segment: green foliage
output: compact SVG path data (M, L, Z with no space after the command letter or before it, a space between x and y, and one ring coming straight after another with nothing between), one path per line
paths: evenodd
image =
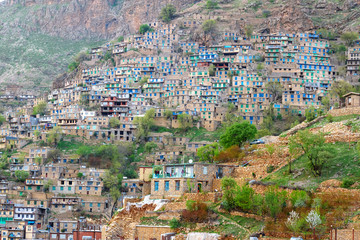
M25 180L29 177L29 173L26 171L20 170L16 170L14 174L14 175L16 178L18 182L25 182Z
M321 134L316 134L312 133L308 130L299 131L296 135L290 137L289 150L291 155L299 157L300 154L304 154L308 160L308 166L310 170L314 176L321 176L322 171L326 164L329 159L333 157L332 153L333 149L329 148L328 145L324 145L325 141L325 137Z
M179 122L180 129L185 132L189 130L193 125L193 121L192 117L189 114L183 113L179 115L178 116L177 118Z
M150 77L145 76L143 77L142 78L139 83L140 85L141 86L142 86L148 82L149 78Z
M262 128L259 130L258 131L256 135L256 138L262 138L262 137L271 135L271 132L268 130L270 129Z
M168 118L168 120L172 118L173 114L172 111L168 110L165 110L164 115L166 118L167 120Z
M77 178L82 179L84 176L84 174L80 172L78 172L77 177Z
M329 114L326 116L326 120L330 123L334 121L334 117L330 114Z
M267 173L270 173L274 171L275 170L275 166L271 165L270 164L267 168Z
M251 25L247 25L245 28L245 33L248 39L250 39L252 37L253 33L253 26Z
M139 33L141 34L145 34L147 32L152 32L155 30L153 29L147 24L142 24L141 26L140 24Z
M236 182L233 178L229 177L223 177L221 181L221 188L223 192L222 201L223 206L226 210L230 211L230 210L235 208L236 207L236 203L235 200L237 188L238 186Z
M210 19L205 21L204 21L202 25L202 30L203 30L205 34L210 35L214 35L217 31L217 24L216 20Z
M85 145L82 146L80 146L77 150L76 152L79 156L80 154L80 157L87 159L88 159L88 158L93 152L93 148L89 146Z
M293 207L297 208L300 207L305 207L309 204L311 199L305 191L301 190L294 190L290 195L290 199Z
M120 120L116 117L112 117L111 119L110 117L109 123L111 128L119 128L121 123L120 124Z
M274 144L267 144L265 147L267 152L268 152L270 156L276 151L276 148Z
M305 116L307 121L310 122L316 118L316 111L314 107L312 106L308 108L305 111Z
M158 145L154 142L147 142L145 145L145 152L150 153L154 150L158 148Z
M349 83L345 81L335 81L332 85L331 89L331 93L337 96L342 100L344 100L343 94L344 95L349 92L355 91L354 87Z
M265 18L267 18L271 16L271 12L268 10L263 10L262 12L262 16Z
M218 4L217 1L209 0L207 0L206 3L206 9L211 10L217 9L218 8Z
M62 139L63 135L61 127L57 126L55 127L51 130L49 132L47 138L47 142L52 145L57 146L58 142Z
M121 37L118 37L117 42L123 42L124 41L124 37L123 36L119 36Z
M246 212L250 211L253 207L253 200L255 192L254 191L249 185L246 184L237 190L235 200L235 205L241 210Z
M270 215L272 217L276 220L278 216L281 212L284 207L286 207L287 194L286 191L280 191L274 188L269 188L265 193L264 201L265 207L267 211Z
M6 120L6 118L4 116L0 114L0 127Z
M171 229L177 229L181 227L181 225L180 221L175 218L174 218L169 221L169 225Z
M175 18L176 10L175 6L171 4L167 4L166 6L161 9L161 11L160 16L162 20L166 23L168 23Z
M352 46L355 41L359 39L359 33L355 32L346 32L341 35L341 40L343 40L346 44L348 46Z
M330 30L322 28L318 30L317 31L318 35L319 33L320 38L330 40L335 40L336 38L336 34Z
M241 146L247 141L252 139L256 136L257 130L255 126L246 121L239 123L235 123L231 126L227 128L225 132L220 138L220 143L223 147L227 148L232 146L234 145Z
M207 219L208 215L208 208L206 204L202 202L189 201L191 202L187 203L189 202L186 203L188 209L183 210L182 215L182 219L186 222L192 222L196 223L205 221Z
M215 76L216 70L216 69L214 64L210 64L208 71L209 69L209 76Z
M74 61L72 62L68 65L68 68L69 72L73 72L76 68L77 69L80 64L79 62Z
M149 133L152 126L154 125L155 109L151 109L146 112L145 116L141 117L136 117L134 121L134 122L137 126L137 133L136 138L137 136L137 141L141 141L146 137L147 137Z
M341 187L344 188L350 188L355 182L355 180L351 179L344 179L341 184Z
M53 186L53 181L52 180L48 180L44 185L44 192L49 192L50 187Z
M31 114L36 115L38 114L42 116L45 115L47 107L47 103L43 101L43 102L38 103L35 107L34 105L33 112L33 113Z
M197 152L197 156L198 156L200 161L206 162L210 162L210 163L214 162L215 158L219 153L221 151L221 147L219 143L215 142L216 143L209 144L198 148Z

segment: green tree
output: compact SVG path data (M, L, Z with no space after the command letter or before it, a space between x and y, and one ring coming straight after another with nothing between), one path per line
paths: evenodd
M336 96L340 98L340 100L344 101L344 99L343 95L344 95L350 92L355 91L354 87L349 83L345 81L336 81L332 84L331 89L331 93Z
M200 161L206 162L210 162L210 163L214 162L216 156L220 153L221 149L221 147L219 143L215 142L214 143L203 146L197 149L197 156L198 156Z
M150 153L154 150L158 148L158 145L154 142L148 142L146 143L144 149L145 147L145 152Z
M330 99L329 96L326 96L322 98L321 102L325 108L326 112L327 111L330 109L331 105Z
M36 156L34 160L35 162L36 163L40 166L42 162L42 158L38 156L37 157Z
M161 11L160 16L162 20L166 23L168 23L175 18L176 10L175 6L171 4L167 4L166 6L161 9Z
M88 160L89 156L94 153L93 148L89 146L85 145L83 145L78 148L76 152L80 157L86 159L84 160Z
M140 24L139 33L141 34L145 34L147 32L153 32L154 30L147 24L142 24L141 26Z
M252 37L253 33L253 26L251 25L247 25L245 28L245 33L248 39L250 39Z
M25 180L29 177L29 173L26 171L20 170L16 170L14 174L18 182L25 182Z
M143 117L136 117L134 121L134 122L137 126L137 131L136 133L137 141L141 141L148 136L149 131L150 133L150 128L154 125L155 109L149 109Z
M46 181L46 183L44 185L44 192L49 192L51 186L53 186L53 181L51 180L50 180Z
M208 71L209 69L209 76L215 76L216 70L216 69L214 64L210 64Z
M247 121L246 121L239 123L235 123L231 126L227 128L225 132L220 138L220 143L223 147L227 148L236 145L240 147L247 141L252 139L256 136L257 130L255 126L251 124Z
M57 146L58 142L62 139L63 134L62 129L60 126L57 126L55 127L51 130L49 132L47 138L47 142L52 145Z
M42 133L38 130L34 130L34 132L33 133L36 138L37 140L41 134Z
M123 42L124 41L124 37L123 36L119 36L121 37L118 37L117 42Z
M274 188L269 188L265 193L264 201L267 212L269 213L271 217L273 217L276 221L278 216L286 205L287 195L286 191L280 191Z
M297 133L297 134L290 137L289 150L291 154L295 157L299 157L301 153L304 154L308 161L309 169L315 177L320 176L325 165L327 161L333 157L333 149L329 147L329 146L325 144L325 138L323 134L318 134L312 133L308 130L304 130Z
M165 118L169 120L170 119L171 119L173 115L172 111L168 110L165 110L164 114Z
M116 174L116 170L112 169L106 171L103 181L104 183L105 191L108 191L114 203L111 212L111 216L113 215L115 208L121 195L121 187L123 176L122 174Z
M193 119L192 118L189 114L183 113L179 115L178 114L177 120L178 118L180 129L183 129L181 130L186 131L188 130L192 127L193 123Z
M37 115L38 114L42 116L45 115L47 107L47 103L43 101L39 103L35 106L34 105L33 111L33 115Z
M237 207L243 211L247 212L253 209L253 200L255 193L255 191L247 184L244 185L238 189L235 199L235 203Z
M206 35L210 35L213 36L217 31L217 24L215 20L211 19L204 21L202 25L202 29Z
M266 87L270 95L270 101L273 103L281 102L282 98L282 96L283 88L279 82L268 82L266 85Z
M234 179L230 177L223 177L221 181L221 188L223 192L222 200L222 204L225 209L229 211L232 209L234 209L236 206L235 198L236 196L238 185Z
M346 32L341 35L341 40L343 40L346 44L348 46L352 46L355 41L359 39L359 34L356 32Z
M316 117L316 111L314 107L312 106L308 108L305 111L305 116L307 121L309 122L315 119Z
M120 120L116 117L112 117L111 119L110 117L109 123L111 128L119 128L120 126Z
M0 113L0 127L5 121L6 123L6 118L2 115Z
M62 151L58 149L54 149L54 150L49 151L48 155L48 159L50 159L55 162L57 162L62 155Z
M218 7L218 3L215 1L211 0L207 0L206 3L206 9L210 10L217 9Z

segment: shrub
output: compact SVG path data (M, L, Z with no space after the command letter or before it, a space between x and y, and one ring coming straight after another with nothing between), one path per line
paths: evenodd
M270 173L274 171L275 170L275 166L271 165L267 167L267 173Z
M180 221L179 221L175 218L174 218L169 221L169 225L171 229L176 229L180 227L181 225Z
M208 215L208 208L206 204L202 202L196 201L198 202L191 201L190 203L188 200L187 205L187 209L183 210L182 215L182 219L187 222L196 222L196 223L205 221L207 219Z
M271 12L268 10L263 10L262 15L264 18L269 18L267 17L271 16Z
M333 116L329 114L326 116L327 121L330 123L334 121Z
M240 188L239 187L236 193L235 201L236 207L243 211L247 212L251 210L252 208L253 201L254 191L248 184L244 185Z
M174 5L170 4L168 4L163 8L161 10L160 16L165 23L168 23L175 18L176 9Z
M218 3L216 1L208 0L206 3L206 9L211 10L218 8Z
M293 191L290 195L290 199L293 207L303 207L307 206L310 201L310 198L306 192L301 190L300 191L296 190L297 191Z
M139 33L141 34L145 34L147 32L153 32L154 30L147 24L142 24L139 29Z
M341 187L344 188L350 188L355 182L354 180L348 179L344 179L341 184Z
M315 119L316 118L316 114L315 109L314 107L309 107L311 108L306 109L305 114L306 120L309 122Z

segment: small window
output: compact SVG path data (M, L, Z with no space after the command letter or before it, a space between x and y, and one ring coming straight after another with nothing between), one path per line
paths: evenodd
M203 174L207 174L208 172L208 168L204 166L203 169Z

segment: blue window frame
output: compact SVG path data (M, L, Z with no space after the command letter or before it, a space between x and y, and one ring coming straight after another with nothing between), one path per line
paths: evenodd
M165 191L169 191L169 181L165 181Z
M159 190L159 182L157 181L155 181L154 190L157 191Z

